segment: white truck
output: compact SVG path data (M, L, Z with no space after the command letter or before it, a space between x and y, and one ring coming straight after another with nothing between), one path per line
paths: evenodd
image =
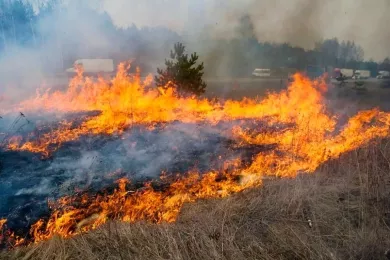
M341 74L346 78L350 78L349 79L353 77L354 73L353 69L349 69L344 68L340 69Z
M111 76L114 72L114 63L112 59L79 59L74 62L74 67L66 69L66 73L71 75L76 73L76 69L74 68L78 65L80 65L83 67L84 75L90 75L95 76L100 75L102 76L109 75Z
M367 79L371 77L371 72L368 70L356 70L354 74L353 79Z
M379 71L377 77L379 79L383 79L390 78L390 72L388 71Z
M336 79L340 78L345 79L350 79L354 76L354 72L353 69L339 68L335 68L333 72L332 78L336 78Z
M271 70L269 69L265 69L257 68L253 71L252 76L253 77L270 77L271 75Z

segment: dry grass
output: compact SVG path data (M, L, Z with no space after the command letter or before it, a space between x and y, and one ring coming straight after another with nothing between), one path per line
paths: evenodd
M247 191L223 200L208 200L186 205L177 223L168 225L130 224L113 222L93 232L66 240L58 238L27 248L22 248L0 255L0 259L193 259L332 259L386 259L385 253L390 247L390 181L390 142L382 142L353 152L323 166L313 175L302 175L295 179L274 180L266 182L262 188Z

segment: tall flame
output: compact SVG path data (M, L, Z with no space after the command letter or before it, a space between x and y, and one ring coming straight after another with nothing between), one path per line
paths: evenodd
M322 93L326 88L323 82L311 82L299 75L295 76L295 81L287 90L280 93L271 94L262 102L251 99L246 99L239 101L228 100L224 102L212 102L206 99L198 99L194 97L186 98L178 97L173 88L162 88L154 89L148 88L150 78L142 82L138 74L132 77L126 74L128 67L121 63L118 68L118 72L115 78L110 82L100 79L96 82L82 76L82 70L71 82L66 92L57 91L53 93L38 94L35 98L23 102L18 106L18 110L59 112L100 111L99 115L91 118L78 126L74 126L69 122L62 122L59 128L47 134L40 135L38 141L35 135L26 140L22 137L11 139L8 146L9 150L16 150L36 152L40 152L47 155L57 149L62 143L77 139L82 135L89 134L105 134L120 133L134 124L152 125L156 123L164 123L178 120L186 123L206 121L213 124L223 121L242 119L269 119L269 124L276 123L295 123L313 115L317 116L318 125L326 124L322 131L332 130L335 123L323 114Z

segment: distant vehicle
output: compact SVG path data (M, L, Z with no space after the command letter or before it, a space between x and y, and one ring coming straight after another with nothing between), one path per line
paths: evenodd
M110 75L115 72L114 71L114 63L112 59L79 59L74 62L74 65L80 65L84 68L83 69L85 75L95 75L93 76L100 75ZM65 69L68 74L72 74L76 73L76 71L74 67L72 68Z
M390 72L388 71L379 71L378 74L377 78L380 79L385 79L390 78Z
M338 79L336 78L341 78L341 77L345 79L349 79L353 77L354 73L353 69L348 69L344 68L340 69L341 68L337 68L335 69L334 69L332 77L333 78Z
M353 79L367 79L371 77L371 72L368 70L356 70L354 74Z
M252 76L255 77L270 77L271 75L271 70L269 69L265 69L257 68L253 71Z

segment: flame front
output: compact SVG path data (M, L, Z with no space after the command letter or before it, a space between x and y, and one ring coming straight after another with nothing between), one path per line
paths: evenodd
M150 184L146 184L144 189L130 193L126 189L127 179L122 179L118 181L118 188L112 194L108 195L92 197L73 197L65 198L52 213L51 217L47 222L42 220L33 225L30 232L35 242L47 239L56 234L66 237L96 228L110 219L114 219L129 222L144 221L156 223L175 221L183 204L205 198L225 197L233 193L238 192L250 187L261 184L261 179L254 179L240 184L234 174L223 176L223 180L217 180L220 174L213 172L202 175L195 173L191 173L186 176L170 184L168 188L163 191L157 191L152 188Z
M312 173L323 163L364 145L373 140L389 136L390 114L375 109L361 112L351 118L342 129L336 131L337 115L330 114L325 108L323 94L326 90L326 84L322 81L312 81L298 74L292 84L285 90L278 93L269 93L264 100L245 99L241 101L212 102L204 99L178 97L172 88L149 89L148 82L141 82L139 75L131 77L126 74L126 66L121 64L117 75L110 83L100 79L96 83L82 76L81 72L73 79L68 90L64 92L45 93L22 103L17 107L36 111L40 110L61 112L98 111L98 115L89 118L77 126L70 122L62 122L58 128L39 137L33 136L28 141L20 137L14 137L8 141L8 150L25 150L40 153L46 156L53 152L64 143L88 134L120 134L133 125L143 125L152 127L156 123L168 123L176 120L187 123L197 122L201 123L216 124L222 121L252 120L253 124L249 127L236 123L231 130L232 137L240 144L264 145L271 144L275 145L275 150L258 153L248 167L238 162L231 162L232 170L212 171L205 174L191 172L168 183L164 189L159 190L148 184L142 189L131 192L127 188L129 181L125 179L118 180L118 188L111 194L91 196L75 196L63 198L54 205L51 216L48 220L40 220L31 227L30 234L33 241L37 242L51 237L56 234L67 237L96 228L110 219L120 220L129 222L146 221L155 223L175 221L183 204L206 198L218 198L261 185L263 176L293 177L302 172Z
M111 83L100 79L96 83L88 78L83 77L81 72L72 80L68 89L64 92L45 93L34 98L23 102L17 107L21 111L68 112L91 111L99 111L100 114L91 118L80 125L76 126L69 122L62 122L59 128L40 136L38 141L35 135L26 140L21 138L10 140L8 148L14 150L37 152L47 155L57 149L62 143L78 139L81 135L92 134L106 134L121 133L133 125L147 125L152 126L156 123L167 123L178 120L185 123L204 122L215 124L221 121L230 121L240 119L266 120L269 124L278 123L301 123L312 115L316 115L317 124L323 126L322 132L332 130L335 123L324 112L321 92L326 90L325 84L321 82L311 82L299 75L295 76L295 81L287 91L271 94L263 101L248 99L240 101L228 100L222 103L193 97L185 98L178 97L175 91L171 88L148 89L150 78L142 82L139 77L139 73L135 76L128 76L126 72L128 68L122 63L118 68L118 73Z

